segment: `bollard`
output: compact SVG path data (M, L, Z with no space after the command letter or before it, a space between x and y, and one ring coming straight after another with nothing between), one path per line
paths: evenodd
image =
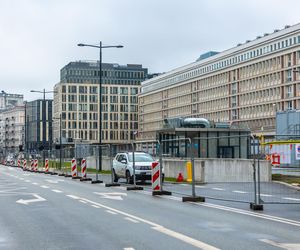
M80 181L89 181L93 180L91 178L87 178L86 170L87 168L86 164L86 160L84 159L82 159L81 164L81 176Z
M25 158L23 161L23 171L26 171L27 169L27 160Z
M187 178L187 182L192 182L192 166L191 161L188 161L186 164Z

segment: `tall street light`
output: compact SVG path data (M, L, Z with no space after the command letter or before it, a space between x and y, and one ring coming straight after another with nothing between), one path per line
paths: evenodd
M60 171L62 168L62 118L61 113L59 117L60 118L54 118L56 117L52 118L55 120L59 120L60 125L59 126L60 130L59 131L60 136L59 134L60 138Z
M103 46L101 41L100 40L99 45L92 45L80 43L79 42L78 46L83 47L89 47L98 48L99 50L99 120L99 145L99 169L101 172L102 168L102 150L101 146L102 142L102 49L109 48L122 48L125 46L119 45L107 45Z
M43 165L45 165L45 139L47 131L46 130L46 106L45 97L46 93L55 93L55 91L46 91L44 88L42 91L34 90L30 90L30 92L39 93L43 93L43 101L42 110L44 110L45 108L45 110L42 115L43 125L43 133L45 128L45 133L46 134L42 133L43 137Z

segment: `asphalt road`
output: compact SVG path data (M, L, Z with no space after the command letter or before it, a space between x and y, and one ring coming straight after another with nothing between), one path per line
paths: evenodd
M175 194L171 196L153 197L147 185L143 191L126 191L126 186L108 188L101 184L94 185L62 177L34 173L24 172L20 169L0 166L0 249L124 249L128 250L139 249L237 249L300 249L300 205L287 205L289 212L282 211L281 216L274 216L266 210L261 212L250 211L248 204L238 203L240 207L233 206L228 203L211 202L199 203L182 203L180 195ZM170 188L187 187L168 184ZM272 205L274 211L278 205Z

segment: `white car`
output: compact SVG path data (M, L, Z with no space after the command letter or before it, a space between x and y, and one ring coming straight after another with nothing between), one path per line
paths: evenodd
M132 152L125 152L121 153L118 153L115 157L113 161L113 168L114 182L118 182L119 178L125 178L127 184L132 184L133 182L133 156ZM151 168L153 162L156 160L152 158L152 156L144 152L136 152L134 153L135 159L135 172L136 180L139 180L143 181L147 180L151 180L152 169ZM164 180L164 173L162 177Z

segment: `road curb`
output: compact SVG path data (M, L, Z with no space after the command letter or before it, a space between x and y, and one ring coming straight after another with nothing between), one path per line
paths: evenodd
M284 182L278 181L274 181L272 182L282 184L289 187L290 187L299 191L300 191L300 187L295 186Z

